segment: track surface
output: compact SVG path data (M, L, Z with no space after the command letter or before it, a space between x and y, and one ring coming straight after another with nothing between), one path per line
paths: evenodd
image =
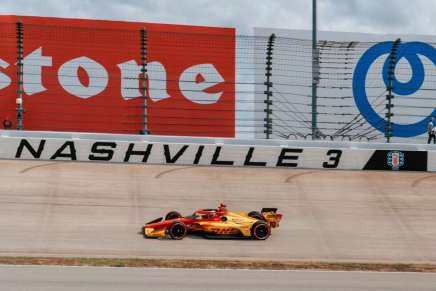
M42 255L87 256L223 258L379 261L436 262L436 175L425 173L292 170L241 168L220 168L54 162L0 161L0 255ZM181 241L145 239L138 233L142 224L173 210L188 214L198 208L214 208L221 200L234 210L258 210L262 207L278 207L285 217L280 228L266 241L234 240L208 240L196 237L189 237Z
M414 273L375 273L353 272L316 272L233 270L207 270L167 269L102 268L76 267L13 266L0 266L0 290L20 290L47 291L91 290L96 291L128 290L204 290L206 285L208 290L255 290L318 291L384 291L388 290L403 291L433 291L436 284L436 274Z

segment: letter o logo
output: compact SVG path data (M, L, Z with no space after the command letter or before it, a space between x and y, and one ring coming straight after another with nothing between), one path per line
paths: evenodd
M59 69L58 79L63 89L72 95L85 99L98 95L106 89L108 82L108 73L102 65L95 61L87 57L80 57L71 60L63 64ZM80 67L84 69L88 75L89 79L89 84L86 86L79 81L78 70Z
M381 132L385 130L387 123L373 108L368 99L366 91L366 77L371 66L380 56L390 53L393 42L381 42L369 48L362 56L359 60L354 71L352 87L353 87L353 94L355 102L362 116L375 128ZM399 44L395 66L397 65L399 60L403 58L408 61L412 70L412 76L410 80L406 82L401 82L394 76L392 85L394 94L401 95L410 95L418 91L421 87L425 78L425 73L423 64L418 55L426 56L436 66L436 51L431 45L421 42L408 42ZM400 137L411 137L426 133L428 117L411 124L404 124L392 123L392 130L393 136ZM389 58L387 58L383 66L382 73L382 77L385 84L388 84ZM436 116L436 109L434 109L430 116Z

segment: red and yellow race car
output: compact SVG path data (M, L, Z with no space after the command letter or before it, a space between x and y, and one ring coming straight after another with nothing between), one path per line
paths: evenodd
M234 212L228 211L226 205L222 204L216 209L202 209L195 211L191 216L183 216L176 211L172 211L167 214L165 218L161 217L145 224L143 228L143 235L148 238L162 238L167 237L178 240L183 239L188 233L203 234L207 237L241 237L250 238L258 240L265 240L271 235L271 228L277 228L282 218L282 214L277 213L277 208L262 208L261 212L255 211L247 212Z

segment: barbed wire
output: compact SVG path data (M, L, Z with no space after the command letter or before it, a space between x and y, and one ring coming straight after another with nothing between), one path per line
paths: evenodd
M228 32L213 34L202 31L196 33L147 30L146 75L141 74L140 31L79 27L55 27L48 25L30 25L24 24L24 97L24 126L30 129L77 130L91 130L127 133L137 133L147 125L150 133L162 134L167 133L227 136L238 134L262 137L267 128L265 71L269 37L261 36L235 35ZM353 72L363 53L378 42L349 41L345 42L319 40L316 62L320 69L316 81L318 93L317 111L319 138L365 141L383 140L384 123L369 124L356 106L354 90L364 88L369 104L378 115L383 116L386 112L385 103L386 85L383 80L382 71L387 55L376 61L365 76ZM270 114L272 138L310 139L312 132L313 48L310 40L278 36L275 40L272 57ZM14 119L16 90L21 84L16 77L16 36L14 24L0 24L0 58L9 64L0 68L0 118ZM410 96L397 96L394 100L394 118L396 122L426 118L429 111L436 107L436 67L426 66L425 81L421 89ZM412 77L409 65L399 63L395 70L395 77L403 82L403 90L415 89L406 82ZM201 71L188 71L192 66L213 63L213 68L203 66ZM353 79L364 77L367 84L353 84ZM58 51L73 52L60 56L49 45L54 45ZM41 47L41 55L30 54ZM69 62L82 56L87 56L74 63ZM119 42L110 45L115 35ZM405 52L403 56L413 56L413 52ZM51 64L46 66L49 56Z

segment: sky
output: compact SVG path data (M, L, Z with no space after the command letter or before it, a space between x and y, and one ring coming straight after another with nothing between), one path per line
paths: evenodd
M298 29L311 29L312 0L271 0L267 1L251 0L146 0L72 0L68 1L48 0L2 0L0 4L0 14L9 14L43 16L120 20L214 26L236 27L239 34L253 34L253 27L264 27ZM411 34L436 34L436 0L318 0L318 21L320 30L374 33Z

